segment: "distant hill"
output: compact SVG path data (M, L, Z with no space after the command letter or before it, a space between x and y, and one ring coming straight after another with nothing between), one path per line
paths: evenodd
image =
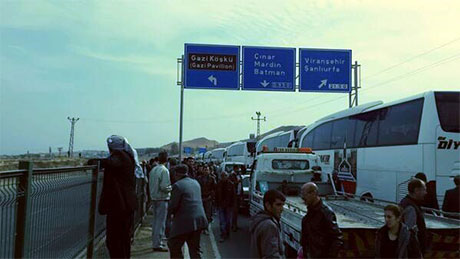
M248 141L251 139L234 140L236 141L230 142L220 143L214 140L210 140L204 137L197 138L183 142L183 147L189 147L196 151L199 148L205 147L209 150L222 147L226 147L236 142L243 141ZM178 142L172 142L162 146L158 148L136 148L140 156L147 155L154 155L162 150L167 150L171 154L177 154L178 150ZM261 134L261 138L276 132L283 131L288 131L300 127L304 126L281 126Z
M192 140L184 141L182 145L184 146L182 147L188 147L196 149L196 148L205 147L209 150L210 149L212 149L218 146L219 144L218 142L214 140L210 140L204 137L200 137ZM171 150L171 148L174 144L178 145L178 143L177 142L174 142L170 143L161 147L161 149Z

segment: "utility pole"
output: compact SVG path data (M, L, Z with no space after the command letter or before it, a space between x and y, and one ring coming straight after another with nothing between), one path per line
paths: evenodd
M257 122L257 136L255 137L259 138L260 134L260 122L261 120L266 121L266 117L264 115L263 120L261 117L260 119L261 113L262 112L256 112L257 118L251 117L252 120L256 120Z
M355 106L358 106L358 89L362 88L361 87L361 64L360 66L356 60L354 64L352 64L353 75L353 85L351 86L351 90L349 94L349 108L351 108Z
M68 117L67 119L71 122L71 128L69 144L68 156L71 157L73 157L73 153L74 135L74 129L75 123L80 119L78 118L72 118Z

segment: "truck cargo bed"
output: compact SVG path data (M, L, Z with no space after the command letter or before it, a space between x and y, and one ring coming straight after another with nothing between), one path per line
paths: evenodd
M367 202L352 198L347 198L343 196L327 196L322 200L334 210L340 228L370 228L374 229L382 227L385 223L384 218L384 209L385 204L376 202L376 203ZM460 221L441 217L437 217L426 214L425 217L427 228L432 229L460 229ZM286 203L294 207L295 206L302 215L302 216L306 214L306 208L301 197L289 197L288 195Z

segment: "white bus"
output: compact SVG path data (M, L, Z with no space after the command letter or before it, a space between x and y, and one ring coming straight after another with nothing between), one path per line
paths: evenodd
M248 145L250 145L250 142L236 142L226 148L225 162L240 162L244 164L247 168L251 167L254 160L252 155L251 154L248 149Z
M299 139L301 135L306 129L306 127L297 127L293 129L288 131L282 131L276 132L265 137L258 141L256 149L257 155L261 152L265 145L268 150L266 151L273 151L277 147L297 147L298 145Z
M295 137L288 145L288 147L293 147L295 148L300 147L300 140L303 134L308 128L307 126L304 126L294 130L295 136Z
M226 150L225 148L217 148L215 149L210 151L211 153L209 158L209 162L211 162L211 161L217 164L219 164L224 161L224 157Z
M203 161L206 163L212 162L211 161L212 152L211 151L207 151L207 152L203 154Z
M311 147L320 157L321 165L324 172L338 172L338 178L342 181L344 191L360 196L398 202L407 194L407 182L418 172L426 173L428 185L436 190L437 199L441 208L446 190L456 187L449 176L460 171L460 92L435 92L431 91L404 99L385 104L380 101L362 105L339 112L326 117L310 125L301 138L301 147Z
M284 134L286 132L282 131L279 131L266 136L257 142L256 147L256 152L257 154L261 153L264 146L269 150L266 151L273 151L275 147L279 147L279 145L278 144L280 135Z

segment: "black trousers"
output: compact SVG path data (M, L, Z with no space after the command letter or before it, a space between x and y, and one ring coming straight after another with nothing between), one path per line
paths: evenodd
M239 203L239 196L237 196L236 201L234 203L232 210L232 223L231 225L233 230L237 229L238 227L238 221Z
M131 239L133 222L134 212L130 211L131 212L108 213L106 217L106 244L111 258L130 258L131 243Z
M190 258L201 258L200 239L201 234L202 230L198 230L192 232L173 237L168 239L168 245L170 252L170 258L184 258L183 254L181 249L185 242L186 242L189 250Z
M208 221L210 224L212 221L212 200L211 198L205 199L202 198L203 207Z

